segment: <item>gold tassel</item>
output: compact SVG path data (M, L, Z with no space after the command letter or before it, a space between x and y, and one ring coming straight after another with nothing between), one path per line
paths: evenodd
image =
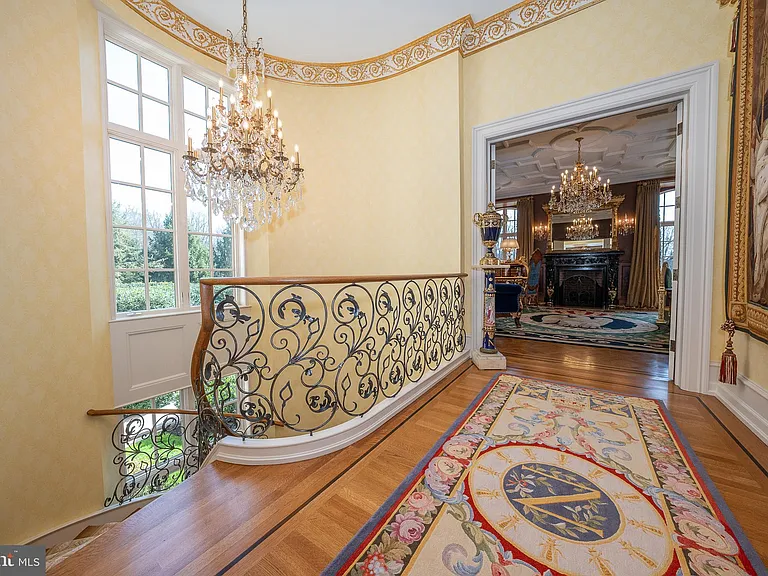
M728 333L728 339L726 343L726 347L722 355L720 368L719 381L727 384L736 385L737 381L737 357L733 350L733 338L735 331L735 323L729 319L720 328Z

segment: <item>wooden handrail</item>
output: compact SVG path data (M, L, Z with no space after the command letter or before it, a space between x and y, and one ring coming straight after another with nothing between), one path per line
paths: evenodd
M462 278L467 277L468 273L453 273L451 274L398 275L338 276L318 276L252 277L208 278L201 279L200 283L204 285L261 285L265 286L299 284L334 284L397 281L420 280L443 278Z
M157 414L175 414L192 415L197 416L198 412L193 410L171 409L110 409L104 410L90 409L85 413L90 416L128 415ZM249 420L244 415L232 413L226 415L240 419ZM281 421L275 420L273 425L280 426L285 426Z
M103 410L89 409L86 415L93 416L124 415L129 415L153 413L158 414L173 414L198 415L198 411L175 409L113 409Z

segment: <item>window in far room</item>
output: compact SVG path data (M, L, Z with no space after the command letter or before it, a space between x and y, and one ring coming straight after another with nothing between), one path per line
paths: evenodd
M494 250L496 255L500 259L505 259L506 254L501 248L501 242L507 238L517 238L518 229L517 226L517 210L516 203L513 203L497 207L497 211L502 214L505 220L499 239ZM510 252L509 259L516 260L518 250L515 249Z
M662 186L659 196L659 214L660 252L660 265L667 262L670 269L673 269L675 225L675 190L674 186Z

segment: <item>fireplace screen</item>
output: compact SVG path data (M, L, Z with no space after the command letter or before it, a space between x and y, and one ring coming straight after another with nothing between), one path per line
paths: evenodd
M604 270L569 270L560 270L559 294L560 298L559 305L571 307L602 307L604 303L603 293L604 289Z

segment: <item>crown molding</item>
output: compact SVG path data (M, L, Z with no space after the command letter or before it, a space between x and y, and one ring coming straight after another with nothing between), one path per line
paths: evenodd
M265 54L266 75L280 80L310 85L327 86L358 85L382 80L404 73L455 51L467 56L541 26L599 3L604 0L525 0L515 5L476 23L468 15L394 50L378 56L353 62L319 63L297 61ZM220 62L225 62L226 38L192 18L167 0L120 0L151 23L181 42Z

